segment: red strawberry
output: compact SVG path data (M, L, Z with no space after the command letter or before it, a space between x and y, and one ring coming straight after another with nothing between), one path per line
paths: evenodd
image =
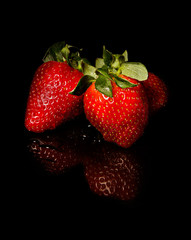
M45 130L54 129L59 125L64 122L69 120L79 115L83 110L83 104L82 102L83 96L74 96L69 93L77 84L80 79L83 75L81 72L70 67L66 62L62 63L51 61L40 66L35 75L31 86L30 91L27 107L26 113L25 124L26 128L30 131L37 132L44 132Z
M68 62L49 61L49 59L58 59L51 56L54 52L46 57L46 62L39 67L35 74L30 90L26 112L25 123L26 128L30 131L37 132L37 133L46 131L44 130L54 129L60 124L69 120L79 115L83 110L83 96L74 96L69 93L75 88L75 87L84 74L73 67L69 66ZM62 61L59 57L58 61ZM52 51L53 48L49 49ZM55 50L58 52L58 49ZM68 60L68 54L67 57Z
M124 148L128 148L141 137L148 122L148 100L143 85L138 81L145 81L148 77L148 72L144 65L140 63L127 62L127 52L121 55L118 54L114 55L104 48L103 55L103 59L97 59L96 64L97 69L95 68L88 69L90 74L92 70L91 76L87 76L81 79L77 87L73 90L73 94L80 95L85 89L86 91L84 97L84 110L87 118L90 122L103 136L106 141L113 142ZM94 76L96 72L97 76Z
M150 114L152 114L156 112L162 108L167 104L168 98L168 92L166 84L162 81L159 77L152 73L149 73L149 75L148 80L144 81L143 84L147 94L149 102L149 108Z
M133 79L129 78L125 76L120 76L124 79L128 80L130 83L137 84L137 86L131 88L127 88L123 89L117 86L116 83L112 82L113 97L108 97L98 91L95 87L95 82L90 86L86 92L84 98L84 108L86 116L90 123L100 131L106 141L113 142L117 143L120 147L128 148L139 139L142 135L147 124L148 120L148 107L147 98L143 86L137 81Z
M91 154L84 164L85 166L85 175L88 181L91 190L95 193L101 196L110 197L122 200L133 200L140 193L142 182L142 171L143 171L142 167L133 151L128 149L124 149L114 145L105 142L103 145L98 146Z

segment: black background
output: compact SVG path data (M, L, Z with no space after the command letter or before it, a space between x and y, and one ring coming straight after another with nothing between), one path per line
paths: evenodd
M67 19L59 20L59 25L50 19L28 22L27 30L23 36L23 52L30 50L30 56L25 63L23 83L24 102L23 109L24 153L21 171L21 186L22 196L21 205L26 211L26 217L32 218L40 227L42 222L51 227L55 223L59 231L68 231L61 222L65 221L69 227L82 225L81 232L91 229L94 233L105 228L105 223L109 223L109 231L113 232L117 225L121 226L119 231L124 232L130 231L131 227L143 226L145 234L152 235L150 230L155 230L155 234L167 231L171 233L175 230L168 223L176 223L180 221L178 214L182 212L178 202L182 191L178 186L179 182L177 168L179 164L176 159L178 142L177 141L178 132L177 125L180 119L177 109L179 102L177 96L179 80L174 70L179 47L176 35L175 23L165 15L149 15L146 19L144 14L139 17L135 16L125 17L121 19L117 16L107 17L100 11L101 21L96 22L93 14L88 15L89 21L85 18L76 17L73 24L66 24ZM114 53L123 53L127 48L130 61L139 61L145 64L149 70L162 78L167 84L169 91L169 102L166 108L154 117L150 122L145 134L141 141L143 152L145 147L145 160L149 165L149 184L144 194L141 198L129 203L101 198L91 193L85 180L81 168L75 168L62 177L45 177L38 174L35 170L26 148L28 133L24 126L24 116L30 84L37 67L41 64L45 52L53 43L64 40L70 44L84 49L84 55L94 64L95 57L102 57L102 46L105 45L107 49Z

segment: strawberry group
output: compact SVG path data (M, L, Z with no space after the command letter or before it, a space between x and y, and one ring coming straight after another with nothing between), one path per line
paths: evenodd
M74 118L84 112L90 123L102 134L104 139L109 142L113 142L122 147L129 148L142 136L147 125L149 116L161 109L167 102L167 88L164 82L159 78L153 74L148 72L146 68L143 64L134 62L129 62L127 50L122 54L113 54L103 47L103 58L96 59L96 67L91 66L86 59L82 59L76 48L62 42L54 45L49 49L44 59L45 63L40 66L35 74L31 87L26 112L25 125L28 130L39 133L47 130L54 129L61 124ZM70 51L74 48L75 52Z
M90 146L87 140L86 144L91 148L89 150L85 147L75 141L74 133L71 139L64 135L66 139L61 144L57 137L54 143L46 139L40 137L33 142L30 149L48 172L59 174L63 172L67 168L83 162L86 178L92 191L102 196L111 196L118 199L127 200L134 198L137 194L140 186L141 178L141 168L130 152L132 146L143 134L151 116L165 106L168 100L168 91L164 82L154 74L149 72L143 64L138 62L129 62L127 50L122 54L113 54L103 47L103 58L96 59L96 67L89 64L88 60L80 57L80 50L75 47L68 45L63 41L52 46L47 52L44 58L44 63L37 69L32 82L29 94L25 118L25 127L30 131L37 133L42 133L48 130L53 130L63 123L71 120L83 113L90 124L93 129L97 129L105 141L103 145L96 148L94 144ZM82 151L88 153L80 155ZM115 143L110 144L106 142Z

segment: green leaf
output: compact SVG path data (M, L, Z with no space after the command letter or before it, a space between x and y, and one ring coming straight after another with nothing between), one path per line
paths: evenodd
M124 56L120 54L114 54L113 57L114 59L112 64L111 67L115 69L119 69L121 65L121 64L125 62L125 56Z
M72 67L81 71L81 67L80 63L81 59L80 54L81 49L77 49L79 48L66 44L63 40L63 42L59 42L50 47L46 53L43 59L44 62L53 61L62 62L67 61L68 65L69 65Z
M97 69L88 63L87 62L86 60L85 63L83 58L82 60L82 71L84 75L89 75L93 77L93 78L97 78L98 76L97 77L96 71Z
M128 61L128 52L126 51L122 54L113 54L113 62L111 66L113 69L119 69L122 64Z
M70 94L78 96L81 96L89 87L92 83L96 81L96 79L95 79L91 76L87 75L84 75L80 80L77 85L75 89L74 90L70 92Z
M124 57L126 63L128 60L128 51L127 50L122 54Z
M137 85L132 83L125 79L121 78L114 74L112 74L115 79L115 81L117 85L118 86L123 89L130 88L137 86Z
M103 58L97 58L96 61L96 65L95 63L96 68L102 68L105 64L105 63Z
M104 61L107 66L111 66L113 59L113 54L104 48L106 47L104 45L103 50L103 57Z
M87 64L91 65L90 61L86 58L82 58L83 62Z
M61 51L66 45L65 41L61 42L56 43L49 48L46 53L43 59L43 62L54 61L63 62L63 56L61 52Z
M114 55L114 60L111 66L111 67L115 69L119 68L121 64L119 63L122 61L122 57L124 60L123 56L122 56L119 54L114 54L113 57Z
M106 68L105 67L97 69L97 72L101 74L107 78L112 80L111 76L108 74L107 70L108 70L106 66Z
M63 56L65 61L69 62L69 58L70 52L69 46L67 43L66 46L61 50L62 56Z
M129 77L140 81L144 81L148 79L148 72L146 68L142 63L136 62L126 62L122 64L120 69L122 74Z
M111 82L108 78L103 75L100 74L97 80L96 81L95 86L98 91L106 96L111 97L112 99L113 95L112 90L112 86Z
M82 49L78 49L77 47L66 44L66 46L62 49L61 54L62 52L63 58L66 62L67 60L68 65L72 67L81 71L82 70L81 67L80 60L81 62L80 51L82 51Z

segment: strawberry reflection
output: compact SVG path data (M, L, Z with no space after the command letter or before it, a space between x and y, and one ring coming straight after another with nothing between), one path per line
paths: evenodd
M56 129L56 130L36 135L30 139L30 142L28 146L29 151L31 152L35 160L39 164L43 174L54 175L59 175L63 174L66 170L83 162L84 153L83 148L87 143L89 134L91 133L87 133L91 131L89 125L82 123L74 124L76 123L74 120L73 124L66 124L64 127Z
M91 190L95 193L101 196L110 197L122 200L132 200L140 193L143 179L143 168L137 155L136 151L132 149L125 149L110 143L104 142L98 146L91 152L84 163L85 169L85 176L89 184Z
M40 166L44 172L44 173L48 174L57 175L62 174L65 170L78 164L79 163L79 159L77 153L77 152L74 147L74 149L72 149L70 144L69 143L65 141L60 145L58 140L47 135L45 138L45 136L36 138L31 140L32 141L30 145L29 144L29 149L32 153L35 159L39 164L40 162Z
M134 200L141 190L143 179L143 167L137 154L136 147L128 149L124 149L114 144L105 142L96 130L87 122L83 122L76 124L73 121L73 124L69 124L63 128L42 134L36 135L30 141L28 148L32 155L34 160L36 161L42 170L43 174L54 175L62 175L69 169L80 164L84 166L84 174L87 181L92 192L100 196L109 197L122 200Z

